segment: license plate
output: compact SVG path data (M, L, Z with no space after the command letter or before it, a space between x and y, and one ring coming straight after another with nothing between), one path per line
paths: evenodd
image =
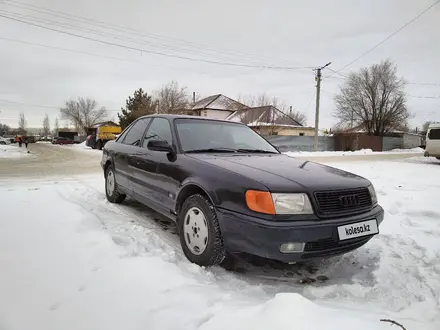
M374 218L374 220L370 220L351 224L337 227L340 240L345 240L365 236L376 234L379 232L377 222Z

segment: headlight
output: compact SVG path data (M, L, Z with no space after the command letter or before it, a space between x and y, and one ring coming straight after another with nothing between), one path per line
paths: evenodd
M313 210L309 199L307 195L302 193L292 193L288 194L280 193L272 193L272 198L274 205L276 214L313 214Z
M272 193L265 191L248 190L246 193L246 202L249 209L256 212L275 215L276 214L292 215L299 214L313 214L313 210L309 199L307 195L303 193Z
M368 186L368 188L371 198L373 206L374 205L378 203L378 201L375 189L373 185L371 184L372 185Z

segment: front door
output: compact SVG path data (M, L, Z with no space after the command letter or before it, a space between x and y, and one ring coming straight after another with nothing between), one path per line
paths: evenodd
M173 179L172 174L176 159L172 159L177 155L172 156L170 153L149 150L147 146L151 140L160 140L167 141L171 146L175 145L171 129L170 123L166 118L154 118L146 133L142 143L142 152L135 156L135 161L136 165L133 171L133 188L135 193L141 195L144 199L148 199L152 202L159 208L166 213L173 209L179 183Z

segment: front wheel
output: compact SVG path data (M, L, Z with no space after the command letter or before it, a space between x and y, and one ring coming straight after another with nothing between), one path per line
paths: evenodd
M180 241L184 253L188 260L201 266L212 266L221 264L227 254L224 247L223 239L215 209L211 202L204 195L191 195L184 203L180 212L178 221Z
M2 141L0 141L0 145L6 145L6 142Z
M105 181L105 187L107 200L112 203L117 203L117 204L121 203L125 200L126 196L127 195L121 194L120 194L117 188L117 184L115 178L113 167L109 165L106 170Z

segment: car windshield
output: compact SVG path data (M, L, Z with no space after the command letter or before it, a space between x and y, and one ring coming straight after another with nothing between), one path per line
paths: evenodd
M252 152L275 153L280 153L262 137L247 126L231 122L197 119L176 119L175 123L181 146L184 152Z

